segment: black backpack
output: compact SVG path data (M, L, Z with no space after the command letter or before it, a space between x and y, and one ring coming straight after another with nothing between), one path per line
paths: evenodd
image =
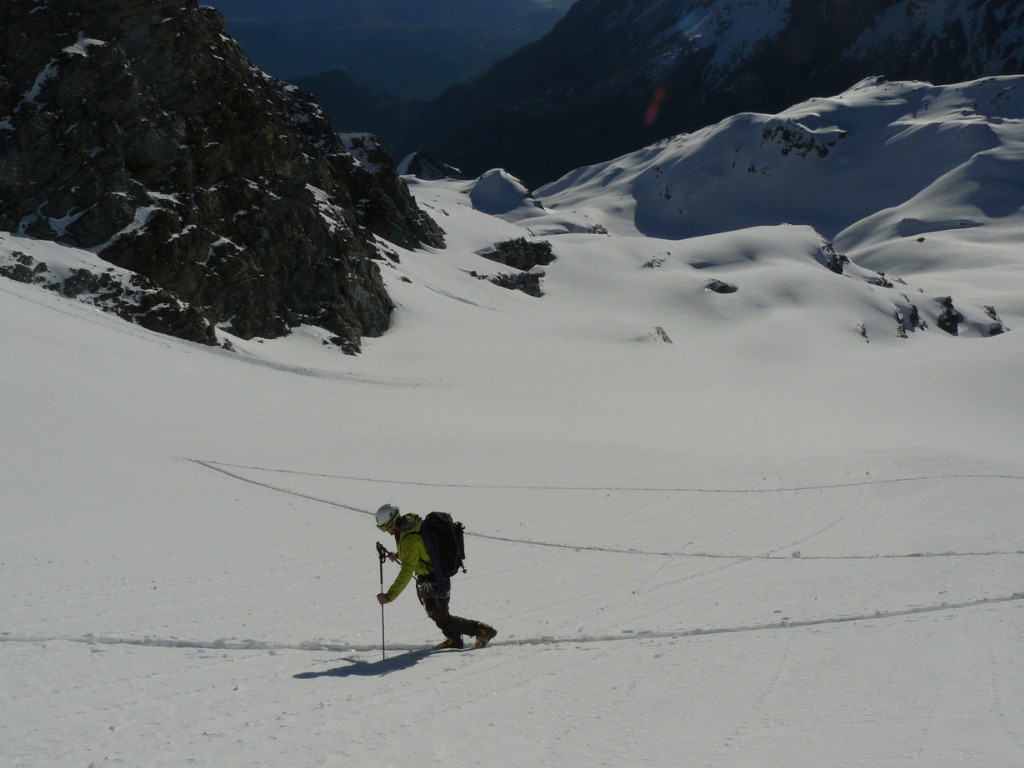
M462 523L454 521L450 514L436 511L427 514L422 523L421 530L428 548L428 552L437 571L447 577L455 575L459 570L466 571L463 561L465 557L464 540L464 527Z

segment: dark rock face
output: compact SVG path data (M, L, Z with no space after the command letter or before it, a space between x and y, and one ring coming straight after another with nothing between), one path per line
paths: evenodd
M461 171L438 160L425 151L420 150L410 155L407 161L403 161L405 168L405 172L424 180L461 179L462 175Z
M549 265L556 259L549 241L531 241L522 237L496 243L492 249L479 254L485 258L520 270L527 271L535 267Z
M735 293L739 290L736 285L717 279L709 279L706 284L706 289L707 291L719 294L730 294Z
M484 276L472 273L480 279L487 279L494 285L511 290L518 290L531 296L539 298L544 295L541 286L541 280L545 276L541 273L520 272L513 274L500 274L493 276Z
M211 325L188 337L212 343L214 324L242 337L279 336L302 322L329 329L347 350L357 351L361 335L375 336L387 329L392 305L373 259L379 258L375 235L404 246L443 245L442 231L418 209L388 160L372 172L355 161L312 98L255 70L224 31L221 15L190 0L7 0L0 9L0 228L96 251L105 260L143 276L206 318Z
M895 0L578 0L548 35L500 62L479 78L453 88L429 104L399 149L404 153L421 146L472 177L494 167L504 167L532 187L552 181L571 169L616 157L669 136L692 131L743 111L774 113L808 98L839 93L868 76L947 83L1021 71L1024 66L1024 5L1017 0L951 0L905 3ZM798 151L828 152L828 146L794 147Z
M52 273L46 263L38 262L27 254L13 250L7 259L0 253L0 276L19 282L36 285L89 304L151 330L198 342L207 342L211 332L210 322L191 306L181 302L172 294L141 275L114 274L113 266L98 274L83 268L74 269L63 279Z
M474 271L469 274L480 279L486 279L494 284L507 289L521 291L529 295L539 298L544 295L541 284L546 272L539 267L550 265L556 258L549 241L531 241L524 237L495 243L493 247L478 254L489 260L518 270L513 274L503 273L492 275L480 274Z
M940 329L951 335L955 336L959 336L959 326L966 322L964 317L956 308L951 297L941 297L936 300L942 308L942 310L937 320L937 324Z

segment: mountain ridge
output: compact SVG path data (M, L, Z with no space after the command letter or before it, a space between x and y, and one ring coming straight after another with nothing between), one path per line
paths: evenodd
M0 65L0 229L89 249L140 279L152 297L124 313L153 328L214 344L218 325L243 338L281 335L305 321L330 329L338 345L357 352L361 336L381 334L388 326L392 305L379 275L377 237L411 246L443 243L438 226L419 210L384 153L368 168L355 161L312 98L252 67L235 42L225 34L222 15L195 2L124 0L39 2L12 0L0 12L4 58Z
M407 99L431 99L453 83L484 71L488 65L548 31L564 12L567 1L539 2L535 0L379 0L372 3L350 0L249 3L238 0L213 0L212 4L227 16L228 28L259 67L286 80L311 77L342 68L361 87Z
M838 93L866 77L953 82L1024 71L1024 7L1006 0L936 0L924 6L914 0L878 0L842 5L822 0L579 0L545 37L502 61L475 80L456 86L428 105L400 148L403 153L421 147L472 177L495 165L506 167L531 187L549 182L573 168L612 158L666 137L701 128L740 111L776 112L811 96Z

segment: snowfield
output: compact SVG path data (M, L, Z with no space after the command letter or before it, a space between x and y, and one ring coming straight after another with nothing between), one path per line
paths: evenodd
M892 146L889 128L921 105L923 84L866 84L829 102L846 137L825 157L757 146L787 116L746 116L620 159L529 196L506 174L492 173L477 196L474 182L409 182L417 199L447 232L448 249L410 252L380 263L396 308L392 329L353 358L324 343L328 335L315 327L278 340L230 340L235 351L203 347L152 333L40 287L0 280L0 763L12 768L520 765L1017 768L1024 754L1024 258L1020 78L1002 79L999 114L969 111L964 124L991 123L993 132L976 152L942 154L941 137L960 144L978 130L957 122L958 106L992 81L928 92L944 126L899 135L901 163L885 161L892 177L914 173L878 192L879 146ZM487 649L435 653L425 650L441 638L409 589L383 612L372 513L382 502L422 514L448 510L467 526L467 572L454 578L453 612L492 623L500 633ZM762 204L744 221L747 167L717 169L679 214L675 197L650 192L657 181L676 191L718 146L740 147L785 170L765 190L776 189L775 208ZM542 298L492 285L486 278L517 271L481 257L496 243L521 237L550 241L557 260L543 268ZM46 262L55 274L90 263L106 268L90 253L4 234L0 265L18 252ZM858 167L828 218L816 185ZM960 313L959 336L938 328L946 296ZM848 257L842 276L827 267L830 251ZM937 152L948 160L930 176L926 159ZM934 222L970 220L972 227L934 227Z

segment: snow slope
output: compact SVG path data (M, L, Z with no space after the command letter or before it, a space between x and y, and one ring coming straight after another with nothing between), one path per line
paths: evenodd
M994 312L1018 317L1024 308L1024 285L1019 244L1024 232L1024 77L1012 75L947 86L868 80L835 97L809 100L776 115L741 114L692 134L682 135L614 160L575 171L535 192L549 212L521 222L536 232L601 225L614 234L645 235L693 245L698 237L734 232L754 226L803 225L811 227L863 271L847 270L869 282L892 281L900 293L878 305L887 318L895 310L907 315L914 305L935 323L940 312L933 299L958 292L970 321L966 333L988 334ZM956 273L952 285L944 282L950 270ZM706 267L725 266L703 260Z
M1017 210L979 207L977 227L924 235L957 238L973 259L964 265L942 247L907 265L904 284L886 288L868 279L908 236L900 223L959 216L966 200L1004 178L985 150L945 195L909 193L844 224L849 271L840 277L822 265L823 243L840 232L759 220L693 237L637 226L642 195L583 179L497 217L473 208L473 182L410 182L418 199L447 231L447 250L398 253L383 271L397 307L393 329L352 358L327 345L315 327L278 340L233 340L234 353L159 336L38 287L0 280L0 473L0 760L5 766L664 765L736 766L1018 766L1024 749L1024 521L1024 435L1019 384L1024 372ZM446 509L468 526L468 573L455 578L454 611L495 624L500 635L483 651L426 653L439 636L409 590L385 610L386 660L381 651L380 577L371 512L386 501L413 512ZM930 325L898 338L890 317L895 295L917 292L923 312L939 296L963 296L965 311L993 302L1010 332L989 338L968 322L956 338ZM508 269L477 256L503 239L546 238L556 251L539 299L479 279ZM59 266L86 264L91 254L6 236L0 246ZM651 172L639 156L616 161L623 179ZM708 291L710 277L737 286L734 294ZM849 188L862 203L871 188Z

